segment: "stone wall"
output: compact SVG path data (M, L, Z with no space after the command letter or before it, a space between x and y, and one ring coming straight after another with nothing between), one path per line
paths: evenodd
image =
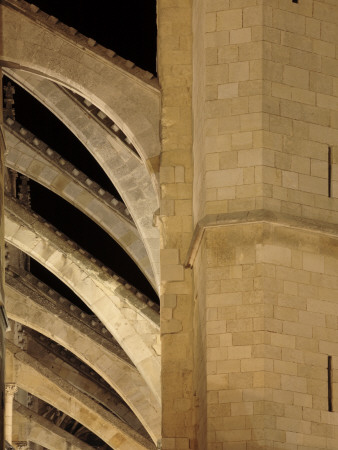
M206 347L201 338L194 351L200 355L206 354L206 383L204 388L200 379L199 404L203 404L203 388L207 397L207 408L199 414L199 429L207 429L207 443L199 435L199 447L214 450L280 448L336 448L336 412L328 412L329 380L327 357L332 356L332 373L335 373L335 338L337 323L333 305L337 287L334 270L337 258L335 229L328 224L337 222L336 161L337 129L335 120L337 104L337 67L336 50L338 27L338 7L331 2L253 1L207 1L195 3L194 72L194 215L196 228L187 263L194 268L194 287L200 310L200 328L195 334L206 335ZM204 57L199 54L202 50L202 40L205 48ZM202 373L195 364L196 375ZM200 27L201 15L206 19Z
M337 280L337 236L288 226L265 223L248 224L244 223L206 229L201 246L208 255L206 265L206 323L207 381L206 390L208 402L207 411L208 446L199 448L226 449L249 449L284 448L290 449L327 448L337 448L337 398L336 386L337 362ZM329 383L328 356L332 356L332 390L333 412L328 412Z
M337 223L338 192L336 163L338 138L337 103L337 5L331 1L312 1L293 2L289 0L277 1L224 1L207 0L196 3L195 16L204 16L205 26L198 28L194 41L194 50L198 53L204 42L205 56L195 55L194 85L195 129L194 162L194 214L197 221L208 214L227 213L257 209L265 209ZM330 199L328 189L328 158L331 147L331 176ZM202 83L203 68L205 62L205 75Z
M192 63L191 49L192 39L191 16L191 0L159 0L158 5L158 70L162 95L161 126L162 147L160 173L161 193L161 208L159 222L163 238L161 242L161 318L162 360L162 449L186 449L191 445L194 433L193 414L194 397L193 382L193 350L192 341L193 299L191 271L184 267L185 256L189 247L192 231L192 130L191 101Z
M162 244L169 252L162 254L163 293L174 293L168 310L165 295L162 304L162 339L164 344L162 366L164 433L163 449L195 448L213 450L275 449L302 450L337 447L336 376L337 319L335 302L336 292L338 196L337 174L338 128L337 116L338 78L337 46L338 42L338 4L329 0L199 0L184 9L177 1L162 1L159 8L159 77L163 95L162 116ZM172 154L178 144L187 167L189 150L193 163L193 200L185 196L184 212L192 211L195 229L193 234L182 234L183 214L175 201L182 193ZM172 26L184 17L186 35L192 19L192 82L187 78L188 91L179 86L178 58L183 54L180 32ZM177 312L177 293L184 288L173 278L167 282L168 269L163 264L171 264L171 274L187 279L187 271L174 266L183 260L193 271L193 284L185 290L184 315L192 314L193 333L185 333ZM189 361L186 350L190 344L193 360L192 378L193 398L186 405L186 414L177 415L182 386L188 391L190 384L183 378L182 357ZM186 115L179 121L183 103L192 106L192 144L182 152L184 137L190 137L190 124ZM188 440L183 443L176 438L187 433L188 417L192 420L193 430ZM167 368L181 367L168 377ZM189 56L186 52L185 60L188 67ZM177 418L183 427L175 426Z

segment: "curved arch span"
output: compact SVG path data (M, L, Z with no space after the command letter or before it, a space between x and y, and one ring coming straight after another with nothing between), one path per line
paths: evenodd
M70 448L73 450L92 450L92 447L81 441L74 436L49 421L32 410L25 407L14 400L13 406L14 418L14 423L18 418L22 418L28 426L27 440L50 450L67 450Z
M118 207L114 208L112 201L105 201L99 193L99 186L93 189L91 184L79 180L86 177L75 168L71 169L65 170L65 162L57 153L48 148L51 157L44 151L31 143L37 140L31 135L28 140L27 135L20 134L20 125L12 120L4 125L7 152L5 160L6 166L29 177L69 202L95 222L115 240L127 253L131 257L153 286L155 288L155 282L148 256L137 229L133 223L121 212L123 204L115 200Z
M70 351L99 374L125 401L140 420L152 438L155 443L160 436L160 405L136 369L130 364L120 357L112 345L106 347L104 341L98 339L91 329L82 322L77 322L63 309L51 299L49 303L42 300L38 293L28 286L26 282L22 282L21 277L12 277L7 274L5 287L6 301L6 311L10 319L25 325L51 339Z
M66 381L53 374L52 372L22 350L14 345L10 341L6 341L6 364L10 369L12 379L20 388L29 392L67 414L82 424L98 436L109 445L117 450L141 450L154 448L154 445L144 439L138 441L133 431L125 424L92 400L72 386Z
M19 70L7 70L6 73L16 82L22 86L43 104L71 130L89 151L101 166L115 186L124 200L141 236L149 258L154 276L157 292L159 291L160 270L159 255L159 230L153 226L153 217L159 206L157 190L154 186L146 166L140 160L122 141L110 134L97 122L89 118L87 112L61 89L53 83L47 80Z
M119 278L104 270L90 259L84 252L77 248L62 235L41 221L41 218L27 210L11 199L6 198L5 207L5 239L9 242L35 259L50 270L76 293L98 317L115 338L135 365L154 394L160 402L160 361L159 318L158 314L148 306Z
M158 89L149 85L139 78L134 76L120 65L114 63L114 59L103 58L92 49L86 48L70 33L56 33L55 28L48 20L40 19L38 14L32 15L24 1L16 2L8 0L0 5L2 17L2 42L0 58L3 67L17 67L43 76L73 90L97 106L121 128L131 141L145 160L159 153L159 132L158 128L160 107L160 93Z

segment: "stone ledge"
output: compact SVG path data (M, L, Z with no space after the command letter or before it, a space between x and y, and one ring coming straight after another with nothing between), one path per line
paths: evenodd
M338 238L338 227L334 224L330 224L322 221L303 218L282 213L265 210L255 210L251 211L246 211L231 213L205 215L196 225L184 265L185 268L192 268L203 236L206 229L237 225L243 225L257 223L267 223L292 228L302 229L311 232L323 234L331 237Z

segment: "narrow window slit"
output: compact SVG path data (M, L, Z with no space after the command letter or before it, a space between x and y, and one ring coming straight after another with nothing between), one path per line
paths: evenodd
M293 3L298 3L298 0L292 0Z
M328 197L331 197L332 195L332 148L330 147L328 147Z
M328 373L328 410L329 412L333 412L332 395L332 356L328 356L328 369L327 367Z

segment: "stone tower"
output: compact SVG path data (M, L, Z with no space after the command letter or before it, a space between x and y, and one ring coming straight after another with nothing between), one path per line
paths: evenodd
M162 357L163 449L239 450L250 449L334 449L338 447L338 371L338 165L338 3L334 0L158 0L158 70L162 93L161 215L162 249L161 257L162 291L161 307Z

